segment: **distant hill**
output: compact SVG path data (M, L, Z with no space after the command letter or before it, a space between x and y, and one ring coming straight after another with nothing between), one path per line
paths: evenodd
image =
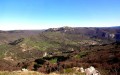
M71 41L71 39L76 40L93 40L98 39L102 41L104 43L106 40L106 43L117 41L120 41L120 28L119 26L117 27L103 27L99 28L95 27L66 27L56 28L52 28L44 30L22 30L6 31L0 31L0 44L4 43L8 43L15 40L22 38L36 37L36 39L41 37L40 36L55 40L55 38L59 38L58 41L60 38L61 36L61 39L68 39L68 37ZM54 39L50 37L55 37ZM46 38L41 38L44 39ZM95 40L97 41L99 40Z
M67 27L63 27L59 28L51 28L45 31L57 32L57 31L65 33L72 34L83 35L83 39L85 35L86 36L90 38L96 38L103 39L103 38L107 40L110 39L108 40L113 40L120 41L120 28L118 27L103 27L99 28L95 27L88 27L90 28L86 27L73 27L75 28Z

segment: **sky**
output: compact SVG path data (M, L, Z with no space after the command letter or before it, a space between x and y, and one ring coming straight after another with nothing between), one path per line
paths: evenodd
M120 24L120 0L0 0L0 30L10 30L29 29L43 29L60 27L64 26L77 27L104 27L115 26L119 26Z

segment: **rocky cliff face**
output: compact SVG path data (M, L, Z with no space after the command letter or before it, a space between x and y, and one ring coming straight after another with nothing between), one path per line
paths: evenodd
M87 37L96 38L109 40L120 41L120 27L116 28L118 27L114 27L102 28L98 28L92 27L94 28L90 27L92 28L87 27L89 28L85 27L74 27L76 28L68 27L63 27L59 28L51 28L45 31L50 32L48 31L53 32L60 32L69 34L73 34L82 35L84 39L87 35Z

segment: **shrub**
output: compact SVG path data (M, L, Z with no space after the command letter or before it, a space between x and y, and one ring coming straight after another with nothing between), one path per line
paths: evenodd
M73 69L71 68L66 68L68 69L64 69L64 73L69 73L73 72Z
M80 52L77 56L76 54L75 58L82 58L88 55L88 52L87 51L84 51Z
M57 63L57 58L53 58L55 59L51 59L50 62L50 63L54 63L52 64Z

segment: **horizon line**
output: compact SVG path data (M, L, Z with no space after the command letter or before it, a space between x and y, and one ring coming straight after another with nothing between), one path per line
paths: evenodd
M79 26L79 27L78 26L74 27L70 26L63 26L59 27L52 27L40 29L35 28L31 29L32 28L28 29L30 28L26 29L0 29L0 31L29 31L34 30L32 31L42 30L46 30L52 28L58 28L67 27L76 28L111 28L112 27L112 28L116 27L120 27L120 26L99 26L100 27L94 26L87 26L83 27Z

